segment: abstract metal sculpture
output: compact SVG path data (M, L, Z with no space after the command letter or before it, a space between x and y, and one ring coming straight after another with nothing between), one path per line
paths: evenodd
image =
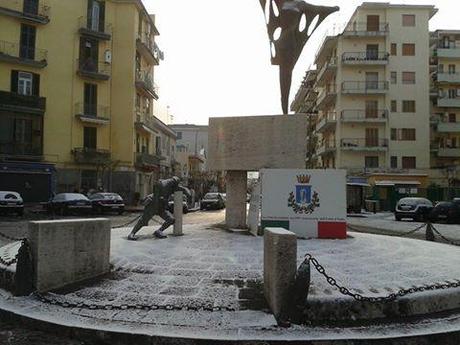
M267 23L268 33L271 45L272 58L271 61L272 65L279 65L280 71L281 101L284 114L288 114L288 106L293 70L306 43L314 31L328 15L340 9L338 7L318 6L312 5L307 3L302 0L259 0L264 12ZM300 27L302 20L306 23L305 28ZM317 22L313 23L317 18Z

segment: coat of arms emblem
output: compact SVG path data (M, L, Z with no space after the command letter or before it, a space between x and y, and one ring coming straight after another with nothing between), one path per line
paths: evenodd
M312 190L312 186L310 185L311 177L310 175L298 175L297 180L298 184L296 184L295 192L290 192L288 200L288 206L292 208L295 213L300 214L312 214L316 208L320 207L320 203L319 194L315 191Z

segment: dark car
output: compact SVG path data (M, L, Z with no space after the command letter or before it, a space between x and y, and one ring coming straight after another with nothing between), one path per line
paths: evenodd
M63 215L78 213L90 213L92 210L92 206L91 202L85 195L77 193L61 193L53 197L45 206L48 212Z
M15 213L20 216L24 215L24 205L23 200L20 194L16 192L4 191L0 191L0 212L5 213Z
M399 221L404 218L410 218L416 221L423 221L427 220L430 213L433 208L433 205L431 201L427 199L418 197L411 197L407 198L404 198L399 201L396 206L395 215L395 220Z
M455 200L451 202L441 202L437 203L430 213L430 220L433 222L441 222L441 221L453 224L460 223L460 200L456 201Z
M221 209L225 208L225 202L223 196L219 193L207 193L201 202L200 208L201 210L214 209Z
M115 212L119 214L119 215L123 214L125 208L125 204L123 198L119 195L115 193L96 193L89 196L89 198L92 204L93 209L95 213L101 214L105 212Z
M189 209L187 197L186 195L183 195L183 213L186 214L189 212ZM174 195L171 195L168 202L168 210L173 213L174 211Z

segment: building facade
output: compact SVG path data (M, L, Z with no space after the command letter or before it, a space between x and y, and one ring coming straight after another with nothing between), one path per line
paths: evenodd
M431 46L430 69L432 76L430 92L431 106L431 161L432 169L437 172L435 181L441 185L449 187L460 187L460 31L452 30L439 30L431 33Z
M48 168L49 193L76 190L105 189L119 192L130 201L140 192L138 179L151 176L151 172L160 169L160 160L157 154L158 132L153 114L154 101L158 98L158 89L154 83L154 68L160 64L162 53L154 41L159 32L155 25L155 17L148 14L140 0L119 1L115 0L77 0L64 2L57 0L5 0L0 3L0 84L1 106L0 158L14 170L14 164L30 168L30 173ZM38 189L38 182L34 180L33 185L23 180L28 189ZM46 200L50 195L42 195L35 198ZM139 164L140 153L145 159ZM17 186L22 193L26 187Z

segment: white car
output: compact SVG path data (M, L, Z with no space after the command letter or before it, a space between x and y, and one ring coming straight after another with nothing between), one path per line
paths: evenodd
M16 192L6 191L0 191L0 212L8 212L15 213L21 217L24 213L24 205L23 200L20 194Z

